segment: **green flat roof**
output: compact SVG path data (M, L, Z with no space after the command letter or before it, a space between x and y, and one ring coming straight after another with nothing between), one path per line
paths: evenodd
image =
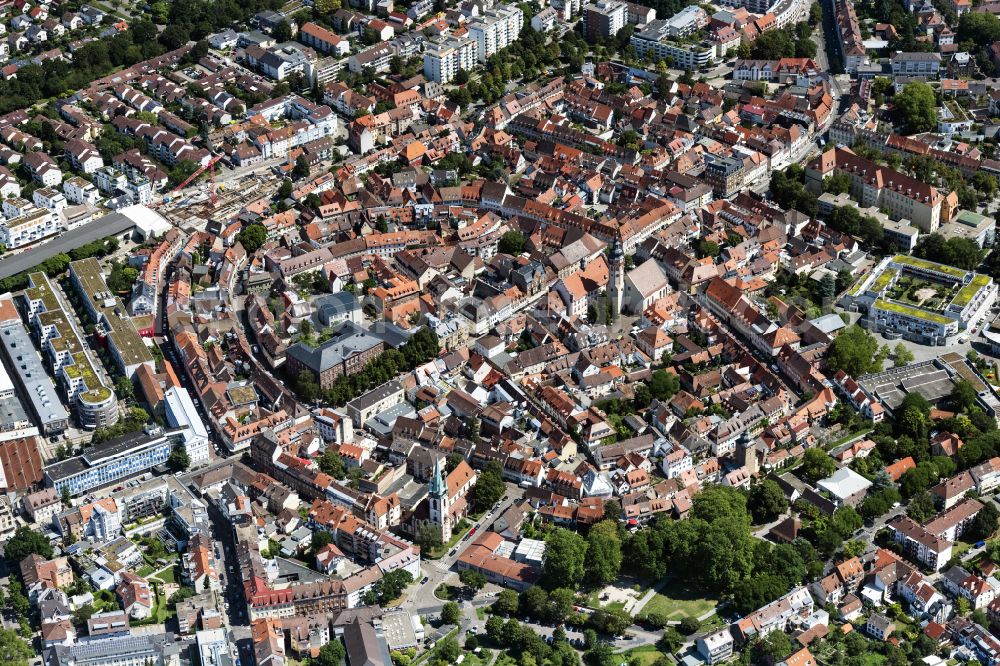
M907 255L897 255L893 261L899 264L908 265L913 267L936 272L952 276L958 279L964 279L968 272L948 265L917 258Z
M110 329L109 336L126 366L153 361L151 353L144 343L131 319L121 313L127 312L125 306L117 296L111 296L112 305L105 306L106 298L96 298L97 293L112 295L101 272L99 261L93 258L71 262L70 266L84 292L80 296L90 299L96 310L103 315Z
M109 399L112 394L111 390L102 386L99 388L87 391L79 394L79 399L83 402L91 404L99 404Z
M67 364L63 366L68 376L74 379L80 378L83 380L87 390L97 390L105 387L96 374L86 354L82 352L77 352L72 355L73 363Z
M988 276L977 274L969 284L963 286L951 303L960 307L966 306L980 290L989 284L990 280Z
M960 307L964 307L970 302L979 289L975 287L970 283L969 285L965 285L958 293L951 303Z
M874 304L875 308L910 316L945 325L954 321L954 320L937 313L893 301L882 299L877 299Z
M887 288L894 277L898 274L898 270L888 267L876 279L873 283L872 288L875 292L880 293Z
M46 274L42 272L36 272L29 275L30 284L33 285L23 290L29 299L42 301L47 311L57 311L61 310L59 302L56 296L50 287Z
M854 284L849 291L850 296L857 296L860 291L862 286L868 277L868 275L862 275Z
M978 227L988 217L969 210L963 210L954 218L954 222L966 225L972 227Z

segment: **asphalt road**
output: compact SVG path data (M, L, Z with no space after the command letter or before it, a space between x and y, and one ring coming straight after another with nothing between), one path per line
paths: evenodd
M220 572L224 579L221 593L216 597L225 627L230 633L230 641L237 646L240 656L240 666L250 666L254 663L252 649L250 642L250 628L243 594L235 545L235 537L230 524L215 505L209 502L208 509L215 546L222 554ZM230 604L228 610L224 607L226 603Z

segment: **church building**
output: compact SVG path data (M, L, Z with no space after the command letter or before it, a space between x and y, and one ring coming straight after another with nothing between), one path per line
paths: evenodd
M477 474L464 459L446 476L444 458L439 456L435 461L427 498L419 503L414 509L408 521L404 521L401 527L409 531L411 536L416 537L425 525L435 525L440 529L442 542L447 543L451 537L456 524L468 514L468 504L466 496L475 484L477 479Z

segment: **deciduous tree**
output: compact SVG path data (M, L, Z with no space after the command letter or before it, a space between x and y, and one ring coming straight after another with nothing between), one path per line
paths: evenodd
M755 523L766 523L780 516L788 507L788 501L781 489L775 481L766 478L763 482L752 487L747 497L747 507L753 517Z
M551 589L562 587L576 589L584 578L587 547L587 542L578 534L564 528L555 528L547 541L543 565L543 582Z
M37 554L48 560L53 557L53 549L49 541L42 533L32 530L25 525L17 528L14 535L5 544L4 551L6 556L15 566L30 554Z
M917 133L935 130L938 121L937 104L933 89L925 83L916 82L906 84L901 92L895 95L893 101L903 120L909 133Z
M836 471L836 464L832 458L822 449L818 448L809 448L803 455L802 463L800 469L806 479L813 483L828 477Z
M461 612L457 603L453 602L446 602L442 608L441 615L441 621L446 624L458 624L461 617Z
M587 580L600 585L608 584L614 581L618 576L622 561L621 544L616 521L605 520L598 523L591 528L587 538L587 549L586 566Z
M266 229L262 224L254 223L249 225L239 232L237 239L241 244L248 254L251 254L261 247L267 240L267 233Z
M490 461L480 475L472 492L472 509L476 512L486 511L502 498L506 490L506 486L503 477L503 469L498 461Z
M829 367L834 371L841 370L853 377L861 376L881 369L879 357L879 344L877 339L869 332L857 325L852 325L843 330L830 345L827 351L826 360Z

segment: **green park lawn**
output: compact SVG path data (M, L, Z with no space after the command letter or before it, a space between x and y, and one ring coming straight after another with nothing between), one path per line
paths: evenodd
M698 617L715 610L719 601L702 597L693 591L678 587L669 586L654 596L643 608L640 614L642 616L655 612L664 615L668 620L679 621L687 617Z
M619 654L624 662L629 662L633 657L638 658L639 663L643 666L647 666L657 661L664 654L653 645L645 645Z

